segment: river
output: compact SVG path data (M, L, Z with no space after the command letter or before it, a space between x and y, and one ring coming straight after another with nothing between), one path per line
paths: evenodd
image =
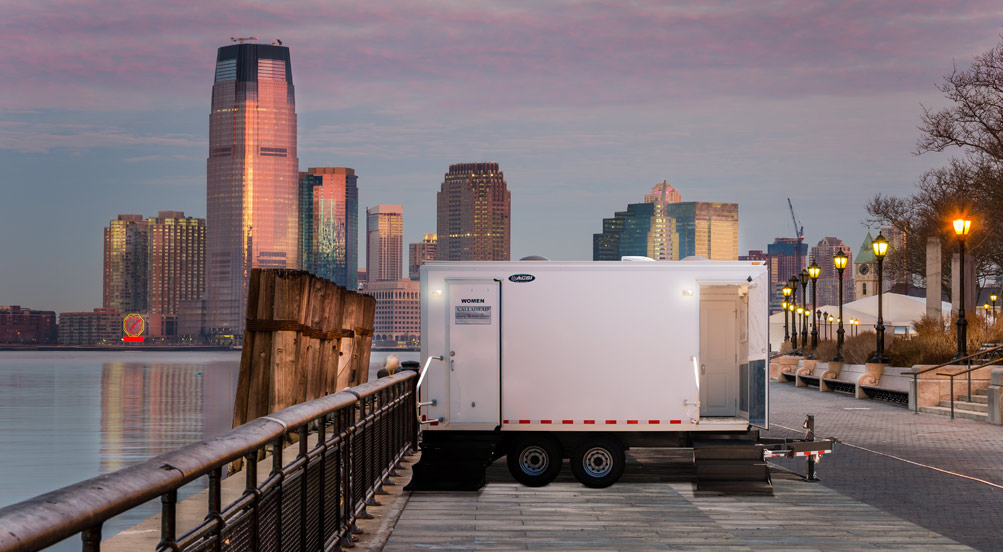
M239 364L240 352L42 351L4 351L0 353L0 453L0 508L132 464L171 450L230 430ZM156 500L107 522L102 536L108 537L160 511ZM370 367L371 380L389 352L373 352ZM201 480L188 485L181 494L186 497L205 488ZM77 536L52 550L80 550ZM398 352L401 359L417 359L417 352Z

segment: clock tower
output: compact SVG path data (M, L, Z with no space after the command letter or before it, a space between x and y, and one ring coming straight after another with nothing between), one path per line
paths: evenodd
M855 298L858 299L875 295L878 293L877 289L878 283L876 258L872 248L873 237L868 233L860 249L854 259L854 282Z

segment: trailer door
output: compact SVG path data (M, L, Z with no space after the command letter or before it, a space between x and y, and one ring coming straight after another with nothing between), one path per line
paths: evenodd
M499 424L500 400L500 288L497 280L447 280L448 296L447 331L449 378L449 407L448 420L451 427L474 424L471 429L488 427L493 428Z

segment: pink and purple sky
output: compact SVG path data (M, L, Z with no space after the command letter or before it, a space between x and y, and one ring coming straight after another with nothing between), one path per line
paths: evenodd
M921 107L945 105L935 87L955 64L962 66L1001 40L1003 7L998 1L847 1L670 2L664 1L237 2L0 1L0 24L6 52L0 66L0 303L61 311L88 310L101 305L102 228L118 213L153 215L164 209L205 217L205 172L210 94L216 50L234 36L280 37L291 50L299 123L300 166L350 166L359 174L361 208L387 202L404 205L406 242L435 231L435 194L450 163L498 160L512 192L512 258L538 253L554 259L591 259L592 234L601 230L601 222L665 178L690 201L727 201L740 203L740 254L793 232L785 198L791 197L811 245L831 234L858 248L865 233L863 204L876 192L908 195L922 172L945 163L947 155L913 156Z

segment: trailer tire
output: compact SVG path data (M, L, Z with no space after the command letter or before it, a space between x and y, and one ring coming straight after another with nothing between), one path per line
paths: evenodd
M539 487L547 485L557 477L561 469L563 461L562 449L557 441L548 435L529 435L515 440L507 450L507 465L511 474L518 482L530 487Z
M625 454L623 446L614 438L607 436L592 436L586 438L578 444L571 457L571 469L576 479L585 486L593 488L604 488L612 485L618 481L624 472L625 464Z

